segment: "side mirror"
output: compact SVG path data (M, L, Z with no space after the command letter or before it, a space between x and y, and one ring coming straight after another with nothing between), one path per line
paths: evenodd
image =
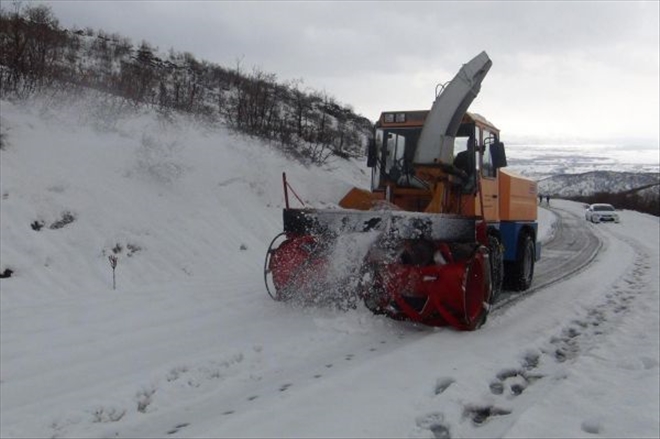
M372 168L377 166L378 158L378 153L375 140L374 138L369 138L367 144L367 167Z
M491 152L493 163L493 167L497 168L507 167L507 162L505 150L503 142L497 142L491 144Z

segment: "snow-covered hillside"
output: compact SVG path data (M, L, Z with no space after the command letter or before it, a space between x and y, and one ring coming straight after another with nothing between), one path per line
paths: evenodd
M660 183L660 174L656 173L640 173L624 172L602 171L595 171L591 172L578 174L561 174L539 180L539 192L546 194L550 194L561 197L568 197L586 195L592 195L598 192L617 193L652 185L657 185L653 188L646 188L651 195L658 193L658 186Z
M107 256L118 255L117 280L120 289L210 277L216 280L220 272L246 273L260 272L267 244L281 229L281 209L283 205L282 172L287 172L288 180L306 204L321 206L331 205L353 185L366 186L369 180L362 163L339 159L323 168L305 167L289 160L274 148L253 139L232 135L223 129L186 119L164 120L149 112L134 111L117 114L98 114L103 105L87 99L55 107L41 101L18 104L2 101L2 121L6 145L2 153L2 270L9 268L14 271L12 286L40 291L44 281L52 287L47 296L88 294L89 290L108 284L111 271ZM52 225L68 216L72 222L58 229Z
M346 312L323 309L298 309L270 300L263 285L263 261L269 242L281 229L282 172L307 205L331 208L351 186L369 187L369 173L362 162L338 159L321 168L301 166L270 146L182 116L166 121L145 110L108 114L103 104L93 99L53 104L42 100L20 103L0 101L3 145L0 155L0 272L10 269L13 275L0 280L0 437L656 437L660 436L660 325L660 235L658 218L622 210L622 224L587 225L602 241L602 249L589 267L491 315L485 328L473 333L419 326L375 316L362 307ZM572 219L561 227L583 224L581 204L553 199L552 210L540 208L541 241L552 240L558 211ZM108 256L118 256L115 290Z

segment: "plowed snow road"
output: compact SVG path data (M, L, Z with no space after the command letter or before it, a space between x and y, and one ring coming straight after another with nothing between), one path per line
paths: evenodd
M543 253L542 258L536 267L536 272L531 291L543 288L557 281L565 279L571 275L578 272L593 260L602 245L601 239L595 235L589 223L581 216L567 210L556 207L551 209L557 216L557 221L555 222L556 232L553 239L544 245L542 249Z
M595 235L589 223L580 215L565 209L554 207L550 209L556 214L556 220L554 224L555 231L552 239L542 245L541 259L536 264L533 282L529 290L519 293L507 291L503 292L495 308L504 308L521 299L529 296L538 290L565 279L579 272L593 260L602 246L602 240Z

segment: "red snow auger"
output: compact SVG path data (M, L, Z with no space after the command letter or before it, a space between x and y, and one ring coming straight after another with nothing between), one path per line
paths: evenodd
M395 319L416 321L427 325L440 326L450 325L459 329L471 330L481 325L486 317L492 294L490 258L485 230L485 222L459 216L394 211L364 211L348 209L324 210L285 208L284 213L284 232L276 237L270 245L265 262L266 285L271 297L278 301L286 301L301 305L331 305L344 309L355 306L360 300L374 313L387 315ZM483 229L482 239L478 241L475 230Z
M536 238L536 182L504 172L506 158L503 145L499 140L499 130L484 118L466 111L476 95L492 61L483 52L462 67L454 79L442 86L430 111L385 112L381 114L369 143L367 163L372 169L372 191L354 188L340 201L337 209L290 208L288 198L289 185L283 175L286 208L283 212L283 232L272 240L266 256L264 273L267 290L274 300L303 305L329 305L346 309L362 303L374 313L434 326L451 326L460 330L474 330L484 323L504 284L510 290L526 290L531 284L534 265L540 254Z

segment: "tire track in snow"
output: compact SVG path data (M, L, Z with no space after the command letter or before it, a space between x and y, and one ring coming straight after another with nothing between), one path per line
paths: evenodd
M50 437L84 436L87 431L99 431L99 423L101 435L105 437L165 437L194 434L198 426L203 432L205 420L232 419L247 413L265 410L290 393L305 389L328 378L342 374L366 361L391 352L425 335L426 327L392 325L399 336L376 339L372 337L351 344L339 343L327 347L323 355L312 356L304 361L256 371L254 364L265 361L260 349L245 355L235 355L224 360L188 361L154 377L146 384L136 386L133 392L124 392L124 396L108 397L107 402L99 402L88 408L81 407L80 412L55 419L50 426ZM383 318L389 327L392 322Z

